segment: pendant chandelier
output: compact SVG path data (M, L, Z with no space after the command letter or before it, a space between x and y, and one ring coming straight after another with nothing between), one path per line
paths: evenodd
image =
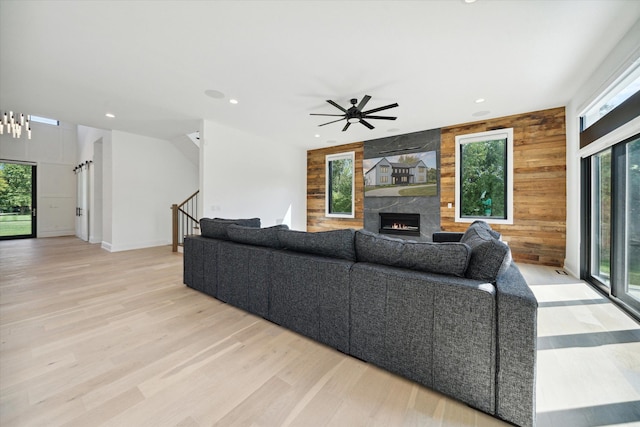
M28 115L20 114L19 116L15 116L11 110L8 114L5 112L2 118L2 121L0 125L0 135L5 133L5 130L9 135L9 133L15 138L20 138L24 129L26 132L29 140L31 137L30 116Z

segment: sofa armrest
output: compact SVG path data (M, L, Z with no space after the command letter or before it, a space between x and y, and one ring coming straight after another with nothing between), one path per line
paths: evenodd
M442 231L440 232L436 232L432 234L432 241L436 243L455 242L459 242L461 239L464 233L460 232L450 232Z
M521 426L531 426L535 425L536 408L535 404L537 335L537 314L538 302L516 265L512 263L508 269L496 279L498 331L498 356L496 390L496 416Z

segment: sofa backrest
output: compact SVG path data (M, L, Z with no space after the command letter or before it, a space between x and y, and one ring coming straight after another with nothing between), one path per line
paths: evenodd
M472 223L464 233L459 242L436 243L422 242L394 238L363 230L345 229L320 232L308 232L289 230L287 225L277 225L272 227L260 228L260 218L241 219L203 218L200 221L202 236L248 244L348 260L354 262L367 262L433 273L450 275L495 283L498 276L506 271L511 264L512 260L510 248L500 240L500 234L491 228L486 222L479 220Z

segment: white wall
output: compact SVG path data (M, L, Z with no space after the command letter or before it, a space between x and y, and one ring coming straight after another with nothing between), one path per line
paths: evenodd
M58 127L34 122L30 125L32 129L32 137L30 141L25 134L19 139L15 139L10 135L4 134L0 136L0 159L29 162L37 164L37 237L49 237L75 234L75 223L76 189L73 167L77 164L76 160L77 144L76 125L61 123Z
M306 149L296 149L235 129L204 120L200 132L200 165L201 217L249 218L259 216L263 227L284 223L293 229L306 230Z
M198 187L198 169L178 151L171 142L118 131L111 131L111 141L103 141L103 196L104 214L103 223L110 222L111 228L103 227L103 247L112 251L117 251L171 244L171 213L170 208L173 203L179 203L193 193Z
M104 206L103 202L104 198L104 181L103 177L104 171L104 162L103 151L104 141L110 142L111 138L111 131L104 130L80 125L78 127L78 153L77 164L82 163L88 160L92 161L89 171L89 181L90 185L89 196L89 243L99 243L103 241L104 217Z
M580 194L581 182L580 178L579 119L585 109L617 79L632 63L640 58L640 21L638 21L618 44L596 71L574 96L566 108L567 154L567 227L565 269L575 276L579 278L580 266L580 250L581 246L580 225L581 214L580 209Z

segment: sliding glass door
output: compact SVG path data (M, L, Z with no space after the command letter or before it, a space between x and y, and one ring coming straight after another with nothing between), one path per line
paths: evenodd
M36 237L36 165L27 164L8 162L0 162L0 239L11 239Z
M588 236L589 248L587 279L632 310L640 314L640 133L624 141L618 143L586 159L585 166L589 168L588 173L590 186L589 197L589 232Z

